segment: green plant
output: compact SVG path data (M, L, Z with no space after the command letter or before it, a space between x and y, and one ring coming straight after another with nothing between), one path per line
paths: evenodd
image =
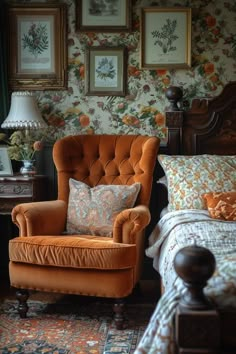
M154 45L159 45L162 49L163 53L165 54L172 51L176 51L176 47L174 45L173 47L173 42L178 39L178 36L174 33L176 29L177 23L176 19L172 21L169 19L167 19L165 24L162 26L161 31L156 30L151 32L153 38L157 38L157 39L154 43Z

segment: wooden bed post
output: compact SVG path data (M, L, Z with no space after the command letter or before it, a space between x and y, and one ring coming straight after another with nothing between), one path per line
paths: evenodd
M168 141L170 142L168 145L168 153L172 155L179 154L183 153L182 152L181 145L182 147L182 135L183 115L183 111L174 112L172 111L166 111L166 125L168 128Z
M182 99L183 93L182 88L174 86L170 86L166 92L166 96L170 103L170 105L165 114L166 116L166 125L168 129L168 153L172 155L173 154L182 154L182 134L183 118L184 112L178 108L178 102Z
M174 261L174 265L176 272L183 281L186 287L186 291L181 298L178 307L175 318L175 332L177 347L177 353L182 354L220 354L220 318L218 313L211 302L204 294L203 290L208 280L213 274L215 267L215 259L212 253L206 248L195 245L185 247L176 254Z

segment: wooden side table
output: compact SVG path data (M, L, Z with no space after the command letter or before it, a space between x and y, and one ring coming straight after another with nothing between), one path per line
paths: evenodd
M36 175L31 177L19 175L12 176L0 177L0 214L11 214L12 208L16 205L21 203L46 200L47 198L47 177L43 175Z
M11 212L14 206L21 203L39 201L47 200L48 193L47 190L47 176L41 175L36 175L32 177L27 177L17 174L16 175L0 177L0 277L8 277L8 243L10 239L18 234L18 230L16 226L12 223L11 218Z

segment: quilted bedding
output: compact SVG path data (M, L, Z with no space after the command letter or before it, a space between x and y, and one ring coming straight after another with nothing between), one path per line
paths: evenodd
M208 282L205 292L218 306L232 306L236 308L236 222L221 221L210 218L208 211L204 210L184 210L170 212L162 217L149 239L149 247L146 251L147 256L153 258L153 266L161 275L165 291L158 303L147 328L134 354L143 353L154 354L172 354L174 349L173 332L172 323L173 319L180 295L185 291L182 281L176 274L174 270L173 263L174 257L178 250L195 242L200 246L206 247L212 251L216 259L216 269L213 276Z

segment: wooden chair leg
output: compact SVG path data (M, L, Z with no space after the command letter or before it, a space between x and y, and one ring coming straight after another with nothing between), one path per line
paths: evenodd
M123 299L115 299L115 302L113 306L113 310L115 315L114 314L114 318L116 329L121 330L125 328L125 300Z
M21 318L26 318L27 316L28 308L29 308L27 303L28 297L29 299L29 294L28 290L22 289L20 289L16 291L16 297L19 303L18 306L18 312Z

